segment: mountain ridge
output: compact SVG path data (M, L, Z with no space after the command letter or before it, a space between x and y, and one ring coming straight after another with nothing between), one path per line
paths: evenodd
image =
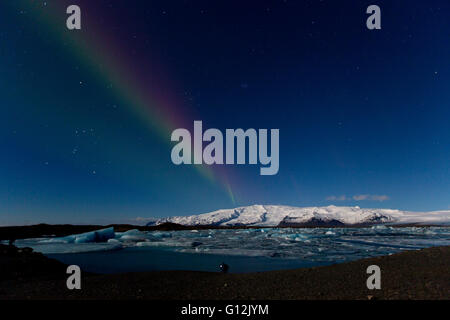
M450 224L450 210L425 212L416 212L404 211L393 209L364 209L357 206L352 207L344 206L304 207L298 207L279 205L256 205L245 206L229 209L222 209L202 214L185 216L177 216L158 219L147 224L149 226L159 225L165 223L174 223L186 226L262 226L266 227L289 226L334 226L371 225L391 223L427 223Z

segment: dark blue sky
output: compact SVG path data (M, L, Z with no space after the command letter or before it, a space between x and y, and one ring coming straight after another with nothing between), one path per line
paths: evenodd
M17 224L35 222L62 223L116 222L143 217L192 214L256 203L304 206L353 205L411 210L436 210L450 208L450 129L450 3L446 1L250 1L81 1L6 0L0 3L0 217L0 224ZM191 126L194 120L202 120L205 128L280 128L280 170L276 176L259 176L259 166L229 166L213 169L221 174L212 183L191 166L174 166L170 160L170 131L162 138L149 122L155 121L140 113L132 92L158 97L148 101ZM82 31L67 31L65 6L78 3L82 11ZM371 31L366 28L366 7L371 4L380 5L382 14L382 30ZM112 57L117 63L108 64L104 59Z

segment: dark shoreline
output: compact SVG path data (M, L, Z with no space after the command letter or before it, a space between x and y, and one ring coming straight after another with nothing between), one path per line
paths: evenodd
M0 241L5 240L12 240L55 236L60 237L103 229L103 228L114 227L115 232L122 232L133 229L137 229L141 231L169 231L192 230L204 230L213 229L217 230L238 229L250 229L273 228L365 228L375 226L374 224L342 225L292 225L275 226L271 227L263 226L217 226L213 225L191 226L187 226L171 223L165 223L157 226L144 226L125 224L95 225L75 225L67 224L59 225L41 224L25 226L6 226L0 227ZM384 225L397 228L406 227L450 227L450 225L416 224L384 224Z
M254 273L233 274L187 271L167 271L112 274L111 275L82 273L82 290L69 291L66 287L66 265L37 253L11 246L0 245L0 300L21 299L39 300L43 299L58 300L62 299L89 300L121 299L130 300L140 299L165 300L313 300L343 299L345 300L390 299L450 300L450 246L431 248L413 251L407 251L391 255L365 259L329 266ZM367 275L366 268L373 263L381 268L381 290L369 290L366 286Z

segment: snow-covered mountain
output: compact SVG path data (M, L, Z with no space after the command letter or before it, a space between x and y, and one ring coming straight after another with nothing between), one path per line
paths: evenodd
M411 212L388 209L363 209L357 206L353 207L341 207L337 206L317 207L296 207L276 205L253 205L231 209L224 209L198 215L170 217L161 219L148 223L148 225L157 225L169 222L189 226L213 225L216 226L327 226L360 225L388 223L415 223L446 224L450 223L450 210L446 211L422 212Z

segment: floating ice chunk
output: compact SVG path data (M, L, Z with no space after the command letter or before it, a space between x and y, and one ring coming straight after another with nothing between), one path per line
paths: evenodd
M107 228L81 234L70 236L68 237L74 237L74 243L80 243L101 242L106 242L107 240L115 237L114 228L110 227L111 228Z
M168 232L153 232L152 231L151 236L158 238L168 238L172 237L172 234Z
M130 230L129 230L125 232L121 233L121 236L128 235L141 235L144 233L136 229L132 229Z
M40 240L39 243L43 243L41 244L48 243L53 243L51 244L56 243L54 244L58 243L65 244L69 243L68 239L60 238L52 238L48 239Z
M138 247L142 247L155 246L155 244L149 241L145 241L141 242L137 242L136 245Z
M387 230L388 228L387 226L383 225L374 225L376 226L372 226L371 229L383 230Z
M131 235L125 235L120 238L121 241L128 241L135 242L144 241L147 239L143 236Z
M107 228L90 232L79 234L71 235L64 237L53 238L41 240L40 243L81 243L102 242L106 242L107 240L115 237L114 228L110 227L111 228Z
M91 237L89 236L78 236L80 237L76 237L73 242L76 243L84 243L97 242L99 241L94 241L94 237L96 236Z
M144 232L142 232L136 229L131 229L133 230L129 230L121 234L117 239L121 241L130 241L134 242L145 241L147 238Z

